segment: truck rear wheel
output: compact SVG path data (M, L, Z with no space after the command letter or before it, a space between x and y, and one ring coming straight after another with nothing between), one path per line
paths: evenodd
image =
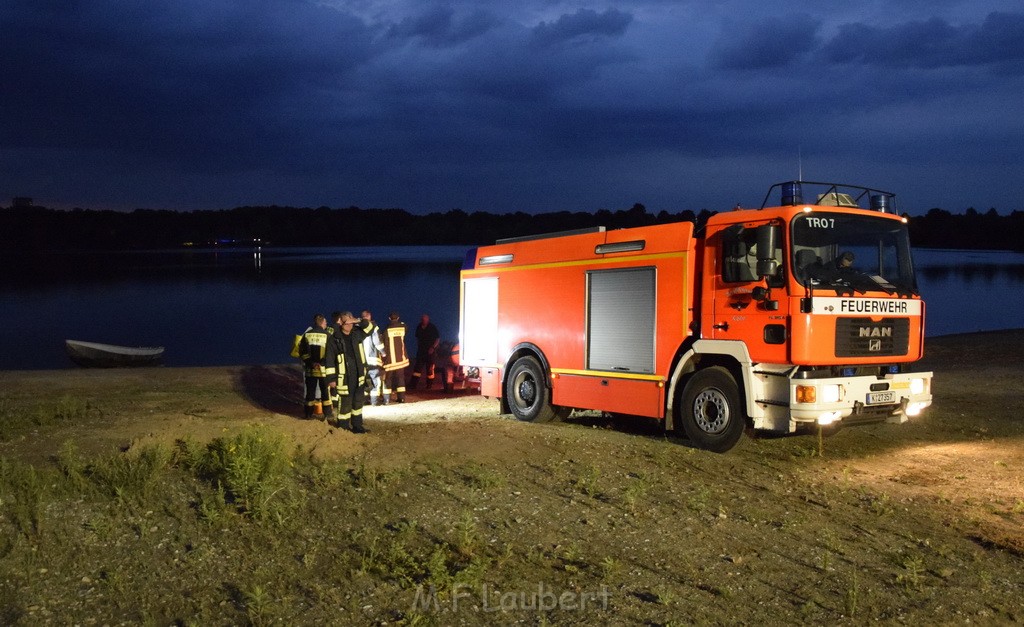
M726 452L735 446L745 430L745 418L741 406L738 387L733 377L724 367L712 367L695 373L684 388L680 405L680 421L685 435L693 444L702 449L720 453Z
M532 422L548 422L556 418L556 412L550 403L550 390L547 385L542 367L535 357L527 356L519 359L512 364L506 383L506 400L513 414L518 420Z

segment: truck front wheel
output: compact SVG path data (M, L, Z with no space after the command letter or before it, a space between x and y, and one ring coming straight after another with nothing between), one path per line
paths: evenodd
M547 386L542 367L536 358L528 356L521 358L514 362L509 372L506 384L506 400L513 414L518 420L532 422L547 422L553 420L556 416L556 412L550 403L550 390Z
M695 373L683 389L680 406L680 420L685 436L696 446L702 449L720 453L728 451L737 444L745 428L745 420L740 401L738 386L729 371L721 367L712 367Z

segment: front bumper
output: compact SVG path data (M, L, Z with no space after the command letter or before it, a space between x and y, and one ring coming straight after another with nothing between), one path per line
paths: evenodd
M931 387L932 372L891 374L881 378L872 376L838 377L817 379L789 380L790 419L798 423L814 423L824 425L840 422L853 423L885 420L891 422L905 422L911 417L918 415L932 403Z

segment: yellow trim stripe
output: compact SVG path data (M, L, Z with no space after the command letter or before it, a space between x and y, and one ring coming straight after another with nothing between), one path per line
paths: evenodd
M665 377L657 375L622 373L605 371L584 370L561 368L551 368L551 374L581 376L637 380L643 380L655 382L666 381ZM476 364L471 367L501 369L500 365L494 364Z
M551 370L552 374L581 376L635 380L658 382L665 381L665 377L658 375L623 373L603 371L583 370L552 368Z
M513 265L502 267L488 267L461 271L463 276L469 276L483 274L488 274L518 270L546 269L551 268L560 268L585 265L604 265L627 262L632 263L643 261L674 258L684 258L689 251L661 253L656 254L614 257L594 258L573 261L540 263L517 266Z

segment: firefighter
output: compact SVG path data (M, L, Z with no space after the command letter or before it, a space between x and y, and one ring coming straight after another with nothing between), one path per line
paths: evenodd
M383 358L385 346L381 336L381 330L373 323L372 314L369 310L364 310L361 315L361 319L369 321L373 325L373 329L363 341L363 350L366 357L367 371L367 380L366 384L369 394L370 405L375 406L380 402L384 405L388 404L388 396L382 393L384 380L383 371Z
M331 344L331 335L328 331L326 318L321 314L315 314L313 324L302 336L299 343L299 356L303 363L305 391L304 395L305 405L305 418L309 419L319 413L323 420L332 417L332 407L330 401L330 384L335 374L335 368L329 360L333 354ZM316 411L318 404L322 405L322 413ZM321 400L316 400L318 391Z
M435 353L440 340L440 334L437 328L430 320L429 315L423 313L420 324L416 327L415 334L417 342L417 351L410 389L416 389L422 376L426 378L425 389L431 389L435 376Z
M355 318L350 312L346 311L336 315L336 327L332 337L334 354L336 358L336 372L335 393L338 424L342 425L347 421L353 433L361 434L369 431L364 427L362 414L364 402L367 364L362 342L374 331L372 321Z
M397 402L404 403L406 390L405 383L405 372L410 363L406 353L405 340L406 328L397 312L392 311L389 316L389 325L384 331L385 348L384 357L384 375L383 394L385 399L389 398L393 391L396 395Z
M445 340L439 344L436 353L437 357L436 362L441 374L444 392L452 392L455 383L461 383L463 388L465 387L465 379L460 365L459 354L459 346L458 342L451 340Z

